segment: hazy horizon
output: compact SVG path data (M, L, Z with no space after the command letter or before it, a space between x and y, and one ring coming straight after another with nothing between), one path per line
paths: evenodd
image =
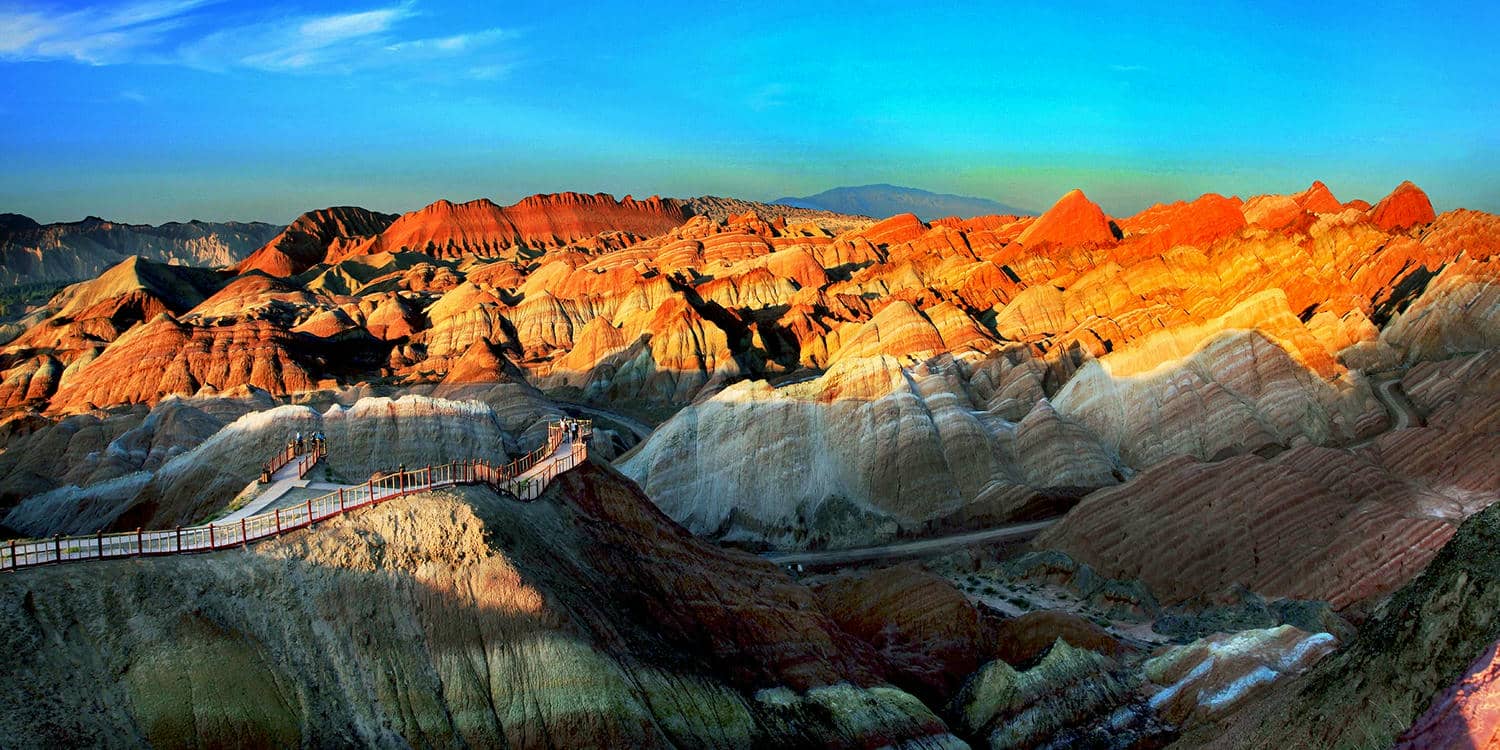
M855 7L764 6L682 15L670 7L633 6L474 8L444 0L287 5L272 11L238 0L158 0L118 3L44 3L27 0L0 9L0 154L10 167L0 177L0 208L47 223L96 216L139 224L196 219L287 222L303 211L338 204L400 213L442 198L510 203L528 194L566 191L685 197L710 194L757 200L810 195L835 187L887 183L1041 209L1078 186L1115 216L1209 192L1245 196L1298 191L1320 178L1342 199L1377 200L1407 178L1426 190L1439 211L1463 206L1500 213L1500 101L1472 92L1497 89L1500 56L1486 38L1500 25L1500 8L1479 5L1399 6L1362 14L1290 3L1256 3L1211 9L1100 4L1087 11L1032 5L937 10L880 3Z

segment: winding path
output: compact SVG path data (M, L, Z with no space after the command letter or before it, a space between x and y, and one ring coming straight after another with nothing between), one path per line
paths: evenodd
M66 562L202 552L239 547L292 530L299 529L355 509L438 488L466 484L486 484L524 501L538 498L553 478L587 460L587 442L592 433L591 421L569 419L549 425L547 444L509 464L497 467L483 461L469 460L388 473L357 485L315 485L299 479L313 463L292 461L278 467L266 492L245 509L208 525L73 537L11 541L0 546L0 570L12 570ZM310 486L315 489L332 488L328 493L282 507L278 502L296 488Z
M765 553L761 557L775 564L786 566L794 565L813 566L847 565L895 558L920 557L973 545L1000 542L1027 540L1057 522L1059 518L1009 525L978 531L855 549L819 551Z

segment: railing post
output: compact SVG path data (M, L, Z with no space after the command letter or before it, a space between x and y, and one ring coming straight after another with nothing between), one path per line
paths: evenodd
M312 498L310 498L306 501L307 519L307 523L310 527L313 521L312 508Z
M243 516L240 523L241 526L242 546L248 546L248 536L246 530L246 520Z
M96 557L102 560L104 556L103 552L102 537L102 529L96 531L96 549L97 553Z
M214 526L211 522L208 527L209 534L210 550L216 549L216 544L215 537Z
M175 527L176 545L176 551L180 553L182 550L182 529L180 525Z
M427 490L431 490L433 486L432 475L432 468L430 464L425 467L426 481Z
M62 535L59 533L54 536L55 553L56 559L59 563L63 561L62 554L62 550L61 545Z
M280 514L280 508L274 509L275 517L276 531L279 536L282 530Z
M367 489L368 493L368 504L374 504L373 480L372 476L368 481L368 485Z
M10 557L10 562L12 570L16 569L18 566L18 561L16 557L16 542L13 538L9 543Z
M137 542L137 556L143 555L143 547L142 530L139 526L136 530Z
M339 508L340 513L343 513L345 509L345 501L344 490L341 486L338 490L338 494Z

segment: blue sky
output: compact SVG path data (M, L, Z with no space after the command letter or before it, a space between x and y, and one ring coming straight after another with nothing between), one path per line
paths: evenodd
M1076 185L1117 215L1211 191L1242 195L1295 191L1320 177L1342 198L1377 199L1405 178L1424 186L1440 210L1462 206L1500 212L1500 3L1413 3L1368 7L1288 2L1058 8L1062 3L690 3L499 4L419 0L334 3L155 0L88 4L0 0L0 208L52 222L94 214L133 222L198 218L288 221L301 211L338 203L406 211L440 198L511 201L530 193L572 190L683 196L710 193L761 199L813 193L833 186L888 182L1042 208Z

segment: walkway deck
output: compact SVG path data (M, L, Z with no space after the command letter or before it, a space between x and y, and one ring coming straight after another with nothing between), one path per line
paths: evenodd
M552 479L587 459L587 441L593 432L588 420L565 420L549 425L547 444L507 465L498 467L473 459L385 474L358 485L311 483L301 477L311 465L294 460L277 467L266 490L247 507L208 525L157 530L33 540L14 540L0 546L0 571L65 562L211 551L245 545L363 507L408 495L454 485L484 483L524 501L538 498ZM277 501L302 488L325 489L325 494L279 508Z

